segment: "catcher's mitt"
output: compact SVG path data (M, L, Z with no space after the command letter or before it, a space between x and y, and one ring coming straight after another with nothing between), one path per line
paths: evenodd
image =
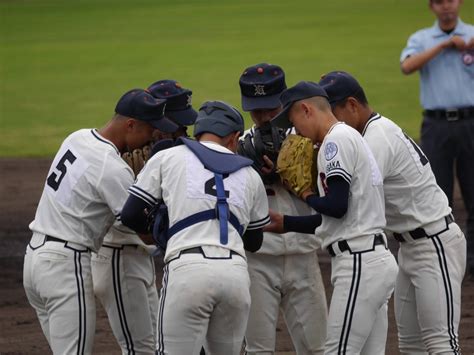
M140 149L136 149L131 152L126 152L122 154L122 158L126 161L125 162L131 167L136 177L142 169L146 161L150 158L151 152L151 148L149 144Z
M283 143L277 161L277 172L280 176L282 182L291 192L300 197L303 192L313 188L315 180L315 153L312 142L310 139L294 134L289 134Z
M254 161L253 162L252 166L260 175L265 184L271 184L277 181L279 177L276 171L276 164L281 145L286 136L285 130L276 127L268 123L254 129L253 136L251 133L247 133L239 143L237 153ZM262 168L266 166L265 162L263 158L264 154L274 163L274 169L269 173L263 173Z

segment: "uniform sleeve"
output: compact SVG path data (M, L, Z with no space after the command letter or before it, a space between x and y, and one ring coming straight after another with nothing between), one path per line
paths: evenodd
M100 195L114 214L117 221L121 221L121 211L123 206L129 195L128 192L128 188L133 184L133 173L124 161L123 166L116 161L111 164L105 164L104 171L97 187Z
M333 134L331 138L327 141L321 149L324 155L324 165L322 168L327 180L331 177L341 176L350 186L357 156L357 150L356 146L352 141L350 136L344 136L340 134Z
M152 207L162 198L161 181L161 163L162 159L158 158L162 155L158 153L151 158L145 165L141 172L139 174L135 183L129 189L130 194L142 200Z
M407 46L403 49L400 58L400 62L402 62L408 57L415 54L422 52L424 48L422 44L421 35L419 32L416 33L410 36L407 42Z
M253 201L253 205L250 211L250 221L247 230L253 230L262 228L266 225L270 223L269 211L268 202L266 191L262 181L255 171L252 170L251 172L256 174L250 175L253 177L253 181L255 181L256 188Z

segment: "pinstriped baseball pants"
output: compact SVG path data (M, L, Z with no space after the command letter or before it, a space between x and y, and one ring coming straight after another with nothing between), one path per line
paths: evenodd
M137 246L125 246L113 247L103 245L97 254L92 254L92 274L95 294L100 301L107 313L112 330L124 354L154 354L156 345L156 326L158 307L158 293L155 282L155 272L153 259L148 252Z
M459 354L458 331L461 307L461 283L464 276L466 264L466 240L457 223L451 223L448 230L434 237L420 239L410 242L401 243L398 256L400 269L395 288L395 313L398 329L400 353L405 354Z
M31 305L35 309L43 331L54 354L91 354L94 339L96 316L95 300L93 292L90 258L91 254L86 248L74 243L64 243L53 241L46 242L44 234L34 233L26 252L24 261L23 282L27 297Z

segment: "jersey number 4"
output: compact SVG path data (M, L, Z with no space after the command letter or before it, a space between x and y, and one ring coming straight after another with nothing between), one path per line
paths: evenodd
M65 154L63 156L59 161L55 168L59 171L59 175L54 172L54 171L48 176L47 180L47 184L56 191L57 191L60 185L60 184L64 177L67 172L67 167L65 163L67 161L72 165L76 159L76 156L69 150L67 150Z

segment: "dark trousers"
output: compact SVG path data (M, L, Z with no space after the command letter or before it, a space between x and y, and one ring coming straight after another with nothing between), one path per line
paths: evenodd
M465 232L467 240L467 265L468 269L474 276L474 117L465 118L455 121L449 121L445 119L432 118L425 115L423 121L421 132L421 146L429 160L438 184L446 194L452 207L454 180L454 168L455 168L464 203L467 211L467 223Z

